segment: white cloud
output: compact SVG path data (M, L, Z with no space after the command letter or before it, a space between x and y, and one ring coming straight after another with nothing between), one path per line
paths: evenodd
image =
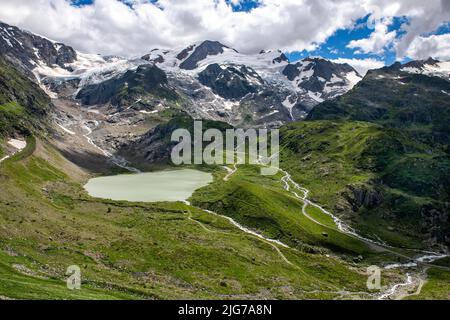
M408 23L403 24L402 29L404 33L401 37L393 42L398 59L402 59L406 56L410 46L415 40L425 34L433 32L441 25L450 21L450 0L429 0L425 1L421 0L395 1L389 0L366 0L364 5L367 11L371 11L374 20L385 18L400 17L407 17Z
M249 12L233 12L231 5L224 0L159 0L155 5L146 0L127 0L128 5L118 0L95 0L94 4L80 7L71 6L69 0L0 0L0 20L29 30L68 44L79 50L93 53L114 54L129 56L140 55L156 47L181 47L193 42L208 39L220 41L243 52L257 52L262 49L280 49L288 51L310 50L323 43L339 29L353 27L356 20L369 14L377 21L384 21L395 16L408 16L411 23L404 27L407 35L395 44L400 56L406 53L411 43L424 33L433 31L444 21L450 17L449 0L411 0L407 1L393 0L259 0L260 6ZM392 41L393 34L385 29L385 25L378 25L373 38L360 40L352 44L364 51L380 51L381 46ZM236 4L240 0L232 0Z
M391 17L386 19L383 19L375 24L374 29L369 38L351 41L347 46L348 48L355 49L359 49L357 53L374 53L379 54L383 52L389 44L392 44L395 39L397 34L396 31L388 31L388 28L392 21Z
M428 37L419 37L415 38L409 46L405 54L410 58L422 60L431 57L441 60L450 60L450 34L443 34L441 35L432 35Z
M344 0L340 1L330 0L315 1L309 0L260 0L260 6L249 12L233 12L232 7L224 0L160 0L155 4L145 1L132 1L132 8L117 0L96 0L93 5L78 7L71 6L68 0L0 0L0 20L38 33L59 41L67 43L82 51L128 55L139 55L155 47L176 47L207 39L218 40L243 52L257 52L262 49L277 48L290 51L314 48L318 43L322 43L338 29L351 27L356 19L364 14L364 8L355 5L353 0Z
M386 65L383 61L382 61L370 58L366 59L352 59L341 58L332 60L333 62L342 64L346 63L350 65L354 68L363 76L367 73L368 70L374 69L378 69Z

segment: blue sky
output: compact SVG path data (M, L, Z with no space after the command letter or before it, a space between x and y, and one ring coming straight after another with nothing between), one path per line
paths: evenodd
M391 64L397 60L425 59L430 56L443 60L450 60L450 1L446 0L332 0L152 0L49 0L36 1L21 0L0 0L0 20L4 21L68 44L83 52L132 56L144 54L154 48L177 48L202 40L217 40L244 53L256 53L261 50L282 49L292 61L312 55L372 68ZM42 16L46 16L46 23L42 23Z
M233 1L227 0L228 3L234 7L232 8L236 11L249 11L254 8L258 7L260 1L256 0L246 0L242 1L241 0L239 4L233 4ZM93 0L71 0L71 2L75 5L86 5L92 4ZM155 2L158 0L149 0L149 2ZM126 3L132 3L129 1L122 1Z
M347 45L353 40L359 40L368 38L374 30L368 26L367 19L368 21L369 15L356 21L354 28L340 29L337 31L315 50L311 51L296 51L287 53L288 58L293 61L309 56L320 56L329 59L337 59L341 58L350 59L365 59L369 58L382 61L389 65L396 61L396 56L394 48L388 47L381 53L358 53L358 50L353 48L348 48ZM400 30L401 24L408 21L403 17L394 18L393 24L389 26L388 30L391 31L395 30L398 32L397 39L402 35L402 31ZM403 59L407 61L411 59L405 58Z

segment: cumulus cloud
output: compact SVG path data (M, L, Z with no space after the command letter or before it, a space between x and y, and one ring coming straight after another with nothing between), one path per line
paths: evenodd
M85 52L131 56L141 55L156 47L163 48L183 47L190 43L207 39L218 40L242 52L249 53L257 52L262 49L281 49L287 51L311 50L322 44L339 29L352 28L357 20L369 14L377 21L384 21L395 16L408 16L410 24L404 26L405 36L395 44L400 55L407 53L409 47L415 39L424 33L432 31L449 17L448 0L411 0L407 1L393 0L259 0L259 6L248 12L235 12L228 0L159 0L153 3L147 0L95 0L93 4L79 7L72 6L70 0L0 0L0 20L43 35L49 38L69 44L77 49ZM382 23L377 25L373 37L355 42L351 45L363 51L379 51L382 45L392 42L393 34L385 29L386 25ZM241 0L233 0L231 4L238 5Z
M406 52L407 56L412 58L421 60L426 59L430 57L436 58L440 60L450 60L450 34L444 34L440 35L432 35L428 37L419 37L415 38L409 46Z
M429 0L425 1L421 0L395 1L389 0L368 0L363 2L366 10L371 13L370 19L373 21L396 17L404 17L409 21L401 26L402 36L397 38L388 37L388 33L384 32L385 37L383 38L383 30L381 26L379 31L375 30L374 33L378 33L378 38L381 39L380 42L386 41L386 45L394 45L398 59L402 59L408 56L409 49L412 44L419 45L416 40L426 34L432 33L440 26L450 21L450 1L446 0ZM362 44L366 44L368 49L370 40L365 43L363 41ZM373 49L379 49L375 44ZM377 36L374 34L374 43Z
M330 60L336 63L340 63L342 64L346 63L350 65L357 70L360 75L364 76L367 72L368 70L377 69L382 67L386 64L382 61L370 58L364 59L355 59L340 58L336 59Z
M346 47L353 49L358 49L358 53L374 53L379 54L383 52L389 44L392 44L396 37L397 33L396 31L389 32L388 28L392 21L391 17L380 21L375 24L374 30L371 34L369 38L351 41Z

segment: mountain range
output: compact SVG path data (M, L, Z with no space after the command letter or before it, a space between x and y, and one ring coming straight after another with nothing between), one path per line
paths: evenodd
M312 107L325 100L333 98L351 89L362 77L348 64L336 64L321 58L310 58L291 64L281 50L263 51L255 55L242 54L216 41L206 41L175 50L167 50L155 49L141 58L129 59L118 57L104 57L97 55L79 53L64 44L57 43L3 23L0 27L0 52L10 59L20 69L33 74L53 98L61 94L73 96L91 106L94 101L85 101L83 87L108 81L113 82L127 71L134 72L138 66L151 63L165 72L170 87L183 95L186 110L194 117L225 121L235 125L250 125L274 126L290 121L304 118ZM116 103L117 108L128 106Z

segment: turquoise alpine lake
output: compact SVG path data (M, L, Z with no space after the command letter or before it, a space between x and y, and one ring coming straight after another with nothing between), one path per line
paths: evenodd
M207 185L213 181L212 174L196 170L188 169L170 170L144 173L119 175L93 178L92 177L84 187L91 197L115 200L122 200L136 202L156 202L165 201L170 202L187 200L193 193L196 190Z

